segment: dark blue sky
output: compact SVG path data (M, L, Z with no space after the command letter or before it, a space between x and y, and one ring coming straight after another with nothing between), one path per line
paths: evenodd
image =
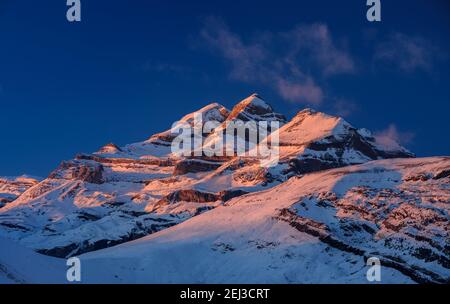
M36 0L32 1L0 0L0 175L17 175L25 173L46 176L62 160L72 158L77 152L92 152L110 141L120 145L143 140L155 133L166 129L181 116L214 101L229 107L253 92L258 92L279 111L290 117L306 106L335 114L342 114L353 125L395 137L420 156L449 155L450 71L450 9L446 1L430 1L382 0L382 23L369 23L365 17L366 11L365 0L327 1L262 1L169 1L82 0L82 23L66 22L66 0Z

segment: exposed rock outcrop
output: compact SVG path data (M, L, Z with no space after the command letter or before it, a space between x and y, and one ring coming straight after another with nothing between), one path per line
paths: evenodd
M49 175L49 178L54 179L58 179L79 180L90 183L96 184L100 184L104 183L103 174L104 169L102 165L96 162L92 161L82 161L75 160L71 161L63 161L57 169Z

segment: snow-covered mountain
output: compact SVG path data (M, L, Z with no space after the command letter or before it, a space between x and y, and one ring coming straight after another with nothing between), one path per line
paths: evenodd
M382 264L382 283L436 282L441 283L450 283L450 226L449 222L450 198L450 157L434 158L382 160L359 165L319 172L293 178L286 182L270 189L236 198L219 207L176 226L136 241L81 256L90 282L191 283L270 283L345 282L366 283L366 258L378 257Z
M254 94L239 103L231 110L214 103L185 116L176 124L144 141L120 147L111 143L94 153L77 155L73 160L65 161L45 179L22 188L6 204L0 205L0 236L11 239L38 252L55 257L69 257L117 245L153 234L156 239L164 238L166 231L179 231L201 219L222 212L216 210L243 210L236 220L248 219L255 229L230 222L229 228L249 236L248 242L258 242L258 234L271 233L255 227L270 227L270 223L251 222L252 215L245 213L248 206L239 201L254 197L268 206L264 217L276 218L277 226L299 226L294 201L265 195L279 188L299 201L308 195L312 197L306 208L331 219L333 210L338 214L343 201L335 192L335 200L329 199L329 207L308 207L318 199L322 201L328 186L323 183L323 188L306 187L298 181L320 176L324 179L337 179L339 175L355 176L349 170L357 170L350 166L364 163L395 167L403 173L402 164L415 167L422 161L428 164L429 160L396 160L388 163L381 160L395 158L414 158L413 154L393 141L390 145L379 142L368 130L355 128L343 119L308 109L301 111L289 121L259 96ZM196 115L201 114L203 124L213 121L219 123L216 128L201 134L205 146L214 145L229 125L237 120L278 122L281 128L277 131L280 139L280 159L272 168L261 167L258 157L228 156L224 157L182 156L171 152L172 142L183 124L194 125ZM356 253L343 249L323 241L325 233L336 233L336 239L347 247L355 240L344 238L345 224L340 227L341 219L323 223L311 216L312 226L318 228L320 232L280 230L280 233L301 234L302 240L310 239L317 243L317 254L323 250L335 252L346 260ZM425 167L427 179L416 181L431 194L436 190L430 187L436 183L442 186L440 199L448 199L445 186L448 178L432 179L440 174L432 167ZM384 188L385 170L372 171L377 186L360 199L379 198L377 191ZM426 281L441 281L446 278L439 269L432 275L417 274L402 276L405 281L420 280L419 275ZM378 213L368 220L365 212L354 216L361 221L373 221L362 228L375 231L384 215ZM168 277L162 281L209 281L208 275L199 273L196 280L194 276ZM349 210L359 210L360 200L349 199ZM225 242L219 242L215 252L232 251ZM435 158L436 166L448 166L448 158ZM356 181L354 187L365 185L366 177ZM354 234L364 242L368 236L359 232ZM356 247L356 252L371 252L376 250ZM272 282L283 281L273 271ZM399 185L414 186L398 177ZM399 278L395 271L406 272L394 266L393 279ZM271 135L256 144L257 146L271 140ZM236 279L245 281L247 277L233 274ZM448 213L444 207L438 206L439 212ZM190 244L197 241L188 237L185 241ZM415 192L412 199L423 199ZM434 243L439 235L430 234ZM206 254L201 246L197 255ZM298 281L288 275L287 281ZM449 236L440 235L447 243ZM314 249L298 245L306 251ZM448 253L443 245L443 257ZM331 272L328 281L337 273ZM398 185L390 185L388 192ZM141 279L153 281L149 276ZM384 213L393 211L387 207ZM281 212L273 213L273 207ZM350 265L361 265L352 261Z
M449 247L450 157L380 160L358 165L312 173L296 177L270 189L245 195L175 226L140 239L110 248L84 254L80 256L83 267L83 283L367 283L366 275L368 268L365 260L375 257L381 260L381 283L450 283ZM65 260L42 256L8 241L0 239L0 282L65 282L63 277Z

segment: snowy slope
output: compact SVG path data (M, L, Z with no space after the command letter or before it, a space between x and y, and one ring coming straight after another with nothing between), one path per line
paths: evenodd
M367 283L365 259L369 257L379 257L382 262L382 283L446 282L450 281L449 248L450 158L425 158L421 159L402 159L374 161L366 164L308 174L288 181L272 189L235 198L225 205L191 219L183 223L136 241L80 256L86 268L88 282L145 283Z
M31 250L6 239L0 238L0 284L25 284L36 283L40 284L63 283L66 278L66 261L61 259L54 258L38 254Z

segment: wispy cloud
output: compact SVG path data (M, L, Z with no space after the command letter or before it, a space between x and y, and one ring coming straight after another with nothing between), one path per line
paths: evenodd
M238 35L231 32L223 21L217 18L209 17L205 23L205 27L201 30L201 37L217 52L232 64L231 75L234 79L251 82L254 81L262 81L270 77L265 73L265 68L260 64L265 62L268 58L266 51L262 45L256 44L245 44Z
M422 37L416 36L414 37L406 35L402 33L392 33L385 42L381 43L375 52L375 60L382 62L384 62L397 67L406 72L412 72L420 70L430 72L438 55L439 51L435 45L434 45L428 40Z
M317 76L321 79L327 77L344 73L353 73L356 67L350 55L343 49L338 48L333 41L328 27L323 24L316 24L299 26L290 31L281 33L273 33L267 32L262 35L243 38L232 32L226 24L220 19L211 17L207 19L201 33L202 40L230 64L230 75L233 79L249 83L256 83L270 86L283 98L288 101L309 104L319 104L323 101L325 94L322 88L317 82ZM315 70L314 76L311 70Z
M295 58L299 56L303 56L311 60L317 64L323 74L328 76L346 73L352 73L356 70L354 61L346 50L338 48L333 41L331 34L328 27L324 24L316 23L315 24L298 26L293 30L282 35L292 44L292 49L289 50L291 57Z
M324 94L321 88L315 84L312 78L308 77L304 80L300 82L296 81L290 82L280 77L277 82L277 89L279 93L284 99L292 101L297 101L300 103L307 103L318 104L322 102Z
M375 133L374 135L378 142L384 145L389 146L393 141L403 145L407 145L411 143L413 140L415 136L415 134L411 132L400 132L395 124L390 124L388 128L384 130Z
M358 105L354 101L343 98L336 98L333 100L332 109L333 113L339 116L344 117L348 117L358 111L359 109Z

